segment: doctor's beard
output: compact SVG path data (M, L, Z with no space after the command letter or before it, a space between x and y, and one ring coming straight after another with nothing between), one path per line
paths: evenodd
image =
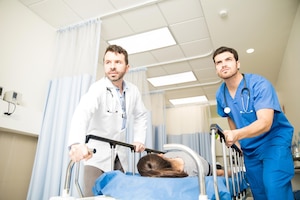
M112 82L117 82L121 80L123 80L123 78L125 74L125 72L119 72L119 73L111 75L109 74L107 75L108 79Z

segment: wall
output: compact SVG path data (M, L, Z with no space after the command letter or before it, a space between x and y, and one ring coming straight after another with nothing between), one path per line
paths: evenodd
M298 9L294 22L286 49L282 65L276 86L276 88L279 93L280 99L285 108L286 114L290 121L294 126L296 134L300 131L300 124L299 120L300 116L299 112L300 110L300 103L299 105L300 99L299 89L300 83L299 75L300 63L300 36L299 38L300 32L300 6Z
M297 12L294 22L286 49L281 69L276 86L276 88L279 93L280 99L285 108L286 114L288 118L295 128L294 135L295 137L300 131L300 120L299 122L300 116L300 95L299 91L300 81L299 77L300 65L300 36L299 38L300 32L300 7L299 5ZM300 190L300 171L296 170L295 176L292 182L294 190ZM300 166L300 161L295 161L295 166Z
M1 160L0 167L0 199L13 200L22 200L26 199L28 189L30 181L31 175L35 154L37 143L37 137L32 137L16 133L5 131L0 131L0 156Z
M6 92L11 90L22 93L22 104L17 106L15 113L9 116L2 114L8 110L8 103L0 100L0 156L1 160L0 165L0 199L18 200L22 200L26 199L28 187L30 182L31 173L34 160L39 131L41 126L42 114L46 96L47 86L51 76L52 70L52 55L55 37L55 29L47 24L33 13L16 0L0 0L0 22L1 26L0 49L0 85Z
M0 49L0 64L1 68L0 79L0 86L4 88L4 92L12 90L22 94L22 98L21 105L17 106L16 113L9 118L2 113L3 109L7 110L7 104L1 101L0 127L11 129L15 129L19 131L25 130L25 132L34 132L34 134L38 134L40 127L41 118L46 96L47 86L51 76L52 70L53 50L55 35L55 29L47 24L33 13L16 0L0 0L0 22L1 26ZM29 118L34 124L29 123L22 123L23 120L28 121Z

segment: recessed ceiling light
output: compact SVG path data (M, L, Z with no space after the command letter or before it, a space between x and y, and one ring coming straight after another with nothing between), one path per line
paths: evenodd
M193 97L186 98L174 99L170 99L169 101L174 105L190 104L193 103L207 103L208 101L207 97L205 96L197 96Z
M250 48L245 51L249 54L250 54L254 52L254 49L252 48Z
M128 54L131 54L143 52L168 46L175 45L176 43L171 33L167 27L163 28L162 28L143 33L130 36L114 40L108 41L109 44L115 44L121 46L125 49L127 50Z
M170 85L189 82L195 81L197 80L193 72L192 71L188 71L190 72L187 72L175 74L164 76L157 77L151 78L146 79L155 87Z

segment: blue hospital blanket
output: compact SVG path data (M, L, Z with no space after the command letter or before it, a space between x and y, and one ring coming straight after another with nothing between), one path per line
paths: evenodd
M198 199L199 195L199 188L198 177L172 178L164 178L142 177L138 175L127 175L119 171L113 171L102 174L96 181L93 190L94 195L104 195L113 197L117 199L124 200L139 200L143 199L148 200L172 200L176 199L193 200ZM227 190L226 186L225 177L217 177L218 187L221 200L231 200L231 193ZM206 187L206 193L209 199L215 199L213 178L214 177L210 176L205 177Z

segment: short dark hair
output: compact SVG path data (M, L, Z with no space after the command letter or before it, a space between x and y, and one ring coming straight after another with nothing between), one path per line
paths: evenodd
M125 58L125 62L127 66L129 62L128 61L128 54L126 50L120 46L116 45L109 45L106 49L105 54L104 52L104 56L107 52L112 52L116 53L123 54Z
M236 50L235 49L224 46L222 46L220 47L214 51L213 56L213 60L215 63L215 57L219 54L226 52L229 52L233 54L236 61L238 61L239 57L238 59L238 54Z

